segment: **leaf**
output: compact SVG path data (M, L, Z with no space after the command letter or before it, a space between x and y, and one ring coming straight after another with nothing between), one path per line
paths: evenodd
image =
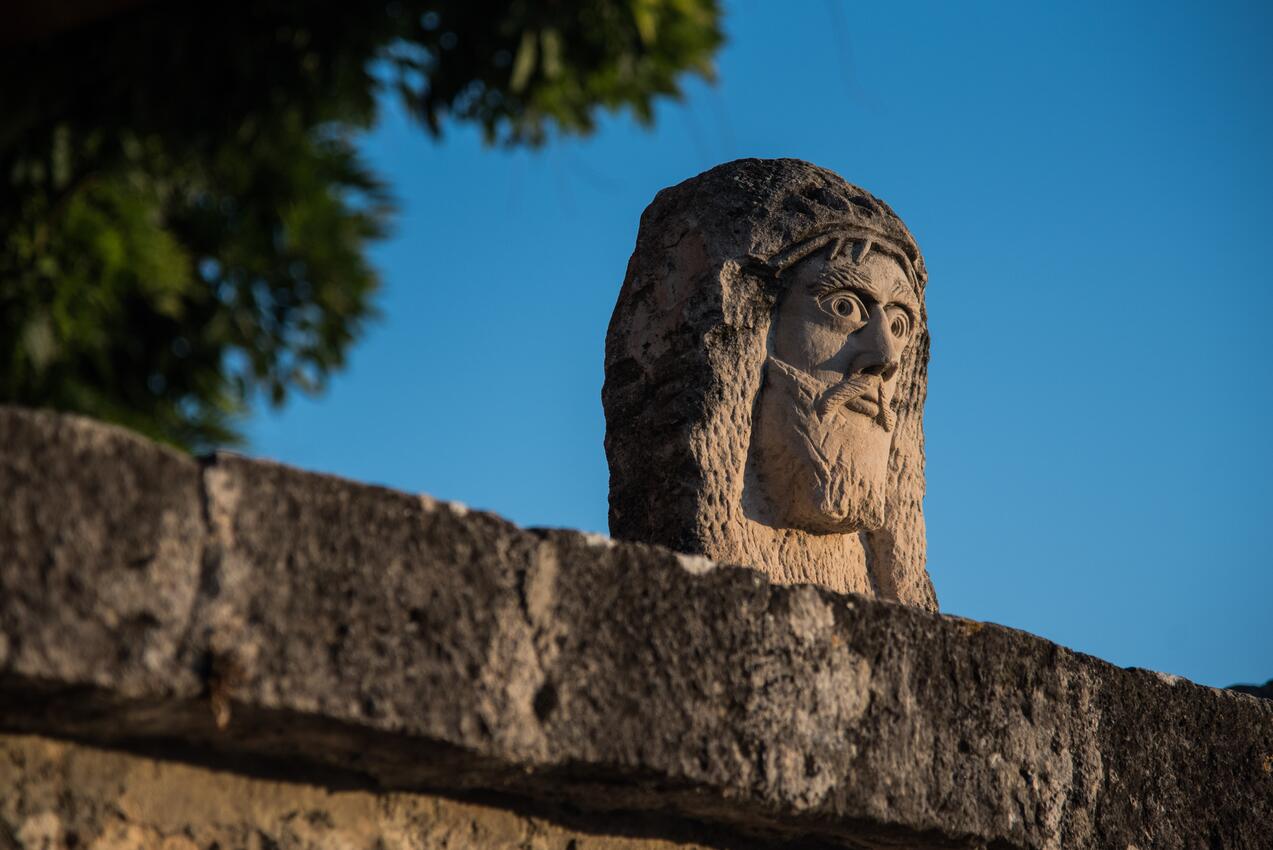
M657 0L632 0L632 12L637 32L643 45L651 45L656 41L658 25L656 10Z
M536 63L536 42L535 33L529 30L523 33L519 47L515 56L509 86L514 93L519 93L525 90Z
M562 69L562 55L560 34L554 29L546 28L540 32L542 48L542 66L546 77L551 80L560 76Z
M49 317L46 313L41 312L32 316L27 323L21 335L21 346L37 373L45 371L55 358L58 348Z

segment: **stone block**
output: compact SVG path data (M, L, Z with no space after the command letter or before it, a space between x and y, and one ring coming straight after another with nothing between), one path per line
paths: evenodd
M778 586L758 571L574 532L520 529L496 516L429 499L225 454L197 463L84 419L2 409L0 467L11 502L3 523L5 594L0 599L0 730L83 742L245 775L273 774L305 785L497 800L497 807L530 807L555 824L586 814L594 828L640 820L650 840L696 840L712 846L1115 848L1266 848L1273 815L1273 702L1141 670L1124 670L1019 631L811 586ZM136 632L110 625L115 611L147 611L159 623L140 657ZM138 562L146 579L123 580Z

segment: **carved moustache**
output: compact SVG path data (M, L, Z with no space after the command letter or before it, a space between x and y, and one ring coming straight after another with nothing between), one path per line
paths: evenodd
M833 410L846 407L855 412L873 417L886 432L890 432L896 427L896 415L892 409L889 389L878 376L866 374L855 374L846 378L821 395L815 405L815 410L820 418L824 418Z

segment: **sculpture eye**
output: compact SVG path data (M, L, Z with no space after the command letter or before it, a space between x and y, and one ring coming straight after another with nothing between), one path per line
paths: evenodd
M902 339L906 338L911 332L912 324L910 316L906 311L899 309L893 309L888 312L888 319L890 332L895 338Z
M851 293L842 291L832 294L823 303L824 308L839 318L856 321L864 321L867 315L867 310L859 298Z

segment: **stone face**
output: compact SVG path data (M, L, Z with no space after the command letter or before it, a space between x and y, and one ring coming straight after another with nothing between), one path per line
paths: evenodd
M884 202L830 172L796 160L739 160L661 192L646 211L607 337L604 401L611 477L610 524L616 538L652 543L762 569L779 583L809 582L935 610L936 599L925 569L922 414L928 354L924 260L905 225Z
M587 815L595 829L644 817L644 838L734 846L1092 848L1264 848L1273 816L1273 702L1139 670L1123 670L1017 631L809 586L775 586L759 571L571 532L521 530L494 516L415 496L226 455L196 465L124 433L70 418L0 408L0 493L19 494L24 513L6 512L3 570L40 589L0 596L0 730L85 741L252 775L281 775L312 787L492 796L496 808L533 808L554 824ZM142 546L167 558L163 573L113 591L142 541L167 540L167 528L192 529L180 556L175 542ZM150 610L162 635L138 655L136 634L100 626L114 610ZM29 805L15 822L13 797L0 795L0 813L13 829L54 829ZM63 550L78 553L73 568L46 569ZM662 831L687 823L718 837ZM67 510L38 512L55 497Z

